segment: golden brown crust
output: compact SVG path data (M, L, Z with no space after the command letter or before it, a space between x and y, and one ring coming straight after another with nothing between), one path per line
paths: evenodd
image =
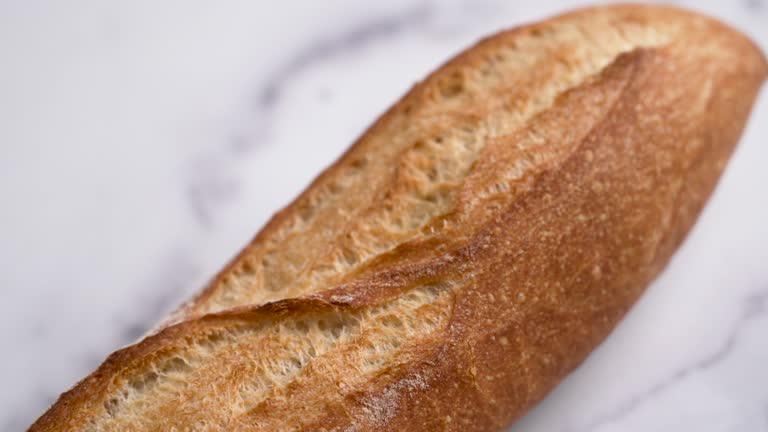
M136 430L188 429L193 430L495 430L510 424L548 392L601 342L666 263L695 220L734 147L768 67L760 52L743 36L715 21L669 7L619 6L584 10L486 39L433 74L382 117L340 161L324 172L294 204L277 214L254 241L180 317L183 321L114 354L96 371L64 395L30 430L103 430L127 427ZM362 151L375 151L367 140L387 132L404 111L413 109L457 70L479 68L477 61L502 44L524 40L523 34L565 31L572 22L607 20L626 30L636 23L673 36L649 47L629 46L595 74L587 74L504 134L488 135L464 172L458 169L448 211L435 213L410 236L326 279L333 282L304 292L296 280L289 283L303 295L264 304L241 303L227 311L198 316L232 270L250 266L250 250L280 235L311 195L347 170ZM387 193L422 187L403 172L422 159L406 157L407 148L392 159L398 163ZM290 358L273 343L311 347L311 354L292 368L272 364ZM468 122L492 117L499 107L492 101L476 101L461 114ZM544 81L563 77L564 71L539 64ZM279 370L283 374L253 390L252 380ZM339 233L367 233L353 217ZM239 356L258 351L244 361Z

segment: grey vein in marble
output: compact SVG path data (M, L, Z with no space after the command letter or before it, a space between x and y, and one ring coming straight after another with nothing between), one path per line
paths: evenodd
M681 369L644 391L631 397L607 414L603 415L577 430L581 432L596 430L602 426L615 422L626 416L637 409L646 402L666 391L690 376L716 366L732 353L737 343L741 330L750 322L768 313L768 288L753 293L747 297L744 303L742 312L736 321L723 344L708 356L696 362Z
M193 175L186 188L186 196L193 214L199 225L205 228L212 228L214 210L218 204L225 204L235 199L239 194L239 182L226 168L228 162L221 157L211 154L206 157L199 157L195 162L192 169Z
M745 0L745 5L747 9L754 11L758 11L762 9L763 5L763 0Z
M269 125L273 120L272 112L279 103L281 95L295 79L316 65L362 49L376 42L423 26L433 15L433 10L427 2L390 16L372 18L353 27L330 36L309 39L317 41L299 50L282 65L275 69L257 91L254 122L247 136L237 136L231 140L231 154L225 156L217 152L209 152L198 157L193 165L207 167L207 169L194 169L186 190L186 197L198 222L202 227L209 228L213 225L213 214L217 205L233 201L239 195L236 186L238 182L224 167L251 149L257 142L261 144L269 141Z
M295 77L314 65L361 48L383 38L390 37L408 30L420 27L432 16L433 10L426 4L422 4L396 15L385 17L377 17L331 37L319 39L315 42L301 50L288 61L276 70L263 86L258 96L258 106L262 108L270 108L277 103L283 90Z

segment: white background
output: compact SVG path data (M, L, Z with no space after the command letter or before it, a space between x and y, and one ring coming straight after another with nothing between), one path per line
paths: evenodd
M196 290L250 238L275 210L284 205L363 131L370 122L418 79L481 36L575 6L571 1L390 2L328 1L212 1L0 0L0 338L0 431L22 430L60 394L98 365L113 350L136 339L178 303ZM671 265L607 342L574 374L513 431L729 431L768 430L768 171L768 94L763 94L733 161L697 227ZM679 2L715 15L748 33L764 48L768 46L768 5L759 0Z

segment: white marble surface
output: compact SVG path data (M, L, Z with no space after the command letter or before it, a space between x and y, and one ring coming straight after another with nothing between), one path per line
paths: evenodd
M0 330L3 343L0 378L0 431L23 430L51 401L118 347L130 342L201 285L246 242L275 209L284 204L418 78L482 35L573 6L569 1L510 2L506 1L365 2L345 1L191 1L20 0L0 2ZM692 234L671 265L611 337L590 359L512 430L519 431L768 431L768 145L768 94L766 90L718 191ZM768 4L761 0L679 2L716 15L749 33L764 49L768 48Z

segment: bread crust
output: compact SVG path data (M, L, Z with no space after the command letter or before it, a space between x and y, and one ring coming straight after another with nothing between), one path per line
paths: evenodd
M654 6L614 6L582 10L487 38L441 67L382 116L340 160L323 172L295 202L278 212L247 248L196 298L155 334L110 356L97 370L64 395L29 429L33 431L130 429L137 430L431 430L480 431L501 429L520 417L588 356L608 334L664 266L687 233L710 194L735 145L768 68L764 57L748 39L717 21L673 8ZM587 26L595 20L612 21L622 30L637 24L665 34L649 46L627 46L606 64L555 95L554 100L503 134L489 135L451 191L448 211L433 214L408 237L396 237L394 245L321 280L332 282L306 290L294 279L289 283L299 295L248 304L249 291L221 311L213 303L234 273L252 266L253 251L284 234L316 193L350 169L393 124L418 122L407 114L435 94L456 71L476 70L487 54L537 33L557 32L574 22ZM263 341L297 345L311 339L310 358L257 390L242 392L253 377L246 363L271 372L270 362L283 357ZM494 115L493 100L474 101L474 105L457 110L468 124ZM392 175L389 193L423 186L401 172ZM322 325L302 330L303 321L322 321L341 319L337 336ZM346 232L364 233L359 213L346 222ZM156 374L152 384L130 385L137 375ZM415 159L396 159L393 171L406 170ZM182 365L165 376L162 367L178 357ZM545 81L564 75L540 66ZM247 362L238 360L244 349L259 351ZM555 50L546 66L556 66L559 51ZM386 328L386 320L402 321Z

